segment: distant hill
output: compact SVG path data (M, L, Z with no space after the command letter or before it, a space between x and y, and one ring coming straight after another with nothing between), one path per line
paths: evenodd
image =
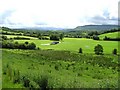
M15 30L13 29L18 30L55 30L60 31L58 30L63 31L77 31L82 30L80 31L89 30L96 30L94 31L99 30L104 30L102 31L107 30L115 29L119 27L120 29L120 26L116 25L86 25L84 26L76 26L78 27L71 29L73 28L69 29L71 28L68 29L64 28L50 27L31 27L17 28L11 28L3 27L7 29L11 29Z
M74 29L75 30L109 30L118 28L118 25L86 25L84 26L79 26ZM119 25L119 27L120 27L120 26Z

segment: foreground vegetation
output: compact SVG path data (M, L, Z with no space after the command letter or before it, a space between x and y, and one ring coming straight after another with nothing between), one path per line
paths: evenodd
M10 88L14 87L15 88L23 88L27 87L32 88L58 88L118 88L118 81L117 83L118 75L118 63L117 59L118 57L113 55L109 56L110 55L99 56L88 54L79 54L71 53L67 51L63 51L43 50L28 50L30 51L22 50L11 50L3 49L3 63L2 61L3 67L3 88L9 87Z
M0 35L0 44L3 58L2 59L2 87L5 88L29 88L32 90L35 88L45 90L47 87L48 89L53 88L110 88L115 89L113 88L118 88L118 74L119 70L118 57L120 54L118 47L119 42L115 41L111 41L114 39L116 40L116 39L115 35L117 34L116 29L114 30L109 31L105 32L90 31L64 32L64 33L59 31L55 32L49 31L39 31L35 32L31 31L24 31L12 30L8 28L3 27L3 32L1 29L0 32L4 35ZM110 33L114 34L109 40L104 40L105 36L109 37L109 33Z

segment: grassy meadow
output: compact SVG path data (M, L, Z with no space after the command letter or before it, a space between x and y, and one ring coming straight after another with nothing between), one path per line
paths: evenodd
M3 63L2 61L3 67L3 81L2 87L5 88L7 87L12 88L23 88L27 87L32 88L44 88L44 86L48 88L117 88L118 86L117 77L118 79L118 75L117 68L118 70L117 63L118 63L117 58L119 57L115 56L99 56L83 55L79 54L71 53L67 51L62 51L42 50L35 50L37 51L31 50L27 50L29 51L23 50L11 50L3 49Z
M119 37L120 39L120 32L113 32L111 33L107 33L99 35L100 39L102 39L106 36L112 38L114 38Z
M57 88L101 88L113 88L110 90L114 90L119 87L118 84L118 70L119 72L118 63L118 57L120 53L119 50L117 55L113 54L112 53L113 49L118 49L118 45L120 42L116 41L107 41L101 40L102 39L106 36L116 37L117 33L118 32L113 32L115 33L110 33L102 34L99 36L100 40L96 40L84 38L70 38L66 37L62 40L60 40L58 44L53 45L49 45L55 41L51 40L41 40L37 38L28 36L18 35L7 35L3 34L9 39L3 41L15 42L22 43L29 42L26 44L34 42L36 46L36 49L32 50L28 49L15 49L1 48L2 54L2 59L0 63L0 67L2 68L2 77L0 77L0 82L2 78L2 82L0 84L2 83L2 88L27 88L31 90L34 90L34 88L37 88L41 90ZM94 51L94 47L98 44L99 44L103 46L103 55L96 55ZM19 37L17 36L24 38L30 38L30 40L21 40L11 39L9 38ZM83 53L77 53L79 52L79 48L82 48ZM8 45L10 45L9 42Z
M38 47L42 49L47 49L62 50L66 50L74 52L78 52L79 48L82 48L83 49L83 53L94 53L94 48L97 44L101 44L102 45L104 49L104 53L107 54L111 54L113 49L116 48L118 49L118 42L112 41L98 41L90 39L80 38L63 38L65 39L58 44L56 45L48 45L52 42L54 41L46 40L14 40L19 42L20 42L20 43L28 41L29 42L34 42L37 46Z
M38 38L26 36L16 35L4 35L7 36L9 38L19 37L26 38L34 39L38 39Z

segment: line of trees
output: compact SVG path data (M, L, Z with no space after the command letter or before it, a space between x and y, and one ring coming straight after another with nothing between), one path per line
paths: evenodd
M120 38L112 38L106 36L102 39L104 40L111 41L120 41Z
M6 40L13 40L11 39L18 40L30 40L30 38L22 37L16 36L18 37L9 38L6 36L2 35L1 37L0 35L0 39L1 41Z
M4 42L0 42L0 44L1 48L5 48L14 49L36 49L36 44L32 42L32 43L27 42L23 43L20 43L16 42L18 41L14 42L2 41Z
M113 29L102 32L101 34L110 33L120 31L120 28L116 29Z

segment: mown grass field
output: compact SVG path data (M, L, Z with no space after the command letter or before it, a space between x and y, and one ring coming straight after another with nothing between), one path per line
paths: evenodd
M19 42L20 42L20 43L28 41L29 42L34 42L37 46L38 47L42 49L47 49L62 50L66 50L74 52L78 52L79 48L82 48L83 49L83 53L94 53L94 48L97 44L101 44L103 47L105 55L106 54L111 54L114 48L118 49L118 43L120 42L112 41L98 41L90 39L80 38L63 38L65 39L58 44L56 45L46 45L49 44L54 41L46 40L14 40Z
M6 38L10 38L19 37L27 38L34 39L38 39L38 38L26 36L16 35L5 35L3 35L8 37Z
M110 38L118 38L119 37L120 39L120 32L111 32L113 33L108 33L99 35L99 38L102 39L106 36Z
M118 61L117 62L118 57L113 55L97 56L88 55L84 54L78 54L67 52L62 51L42 50L17 50L3 49L3 54L2 52L3 57L2 62L3 76L2 80L3 84L2 88L23 88L27 87L32 88L45 88L43 87L52 88L117 88L118 86L118 74L117 69L118 69L117 65Z

